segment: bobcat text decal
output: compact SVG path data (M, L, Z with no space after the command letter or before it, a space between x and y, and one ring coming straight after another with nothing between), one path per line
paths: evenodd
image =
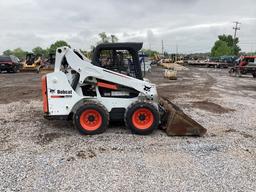
M50 93L54 95L51 95L51 98L68 98L72 97L72 90L58 90L50 89Z

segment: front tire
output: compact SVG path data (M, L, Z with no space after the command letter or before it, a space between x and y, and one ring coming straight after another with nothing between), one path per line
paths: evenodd
M137 101L139 102L132 103L128 108L126 111L125 116L125 121L126 125L133 133L143 135L147 135L152 133L158 127L159 123L159 113L155 106L148 102L143 102Z
M107 129L109 121L109 114L105 107L99 103L95 102L85 102L84 104L77 109L73 116L73 122L74 126L78 129L81 134L91 135L98 134L102 133Z

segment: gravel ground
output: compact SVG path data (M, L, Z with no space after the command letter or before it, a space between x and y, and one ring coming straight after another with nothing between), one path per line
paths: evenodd
M227 70L205 69L190 68L190 70L178 72L178 81L170 81L162 78L163 69L155 68L147 77L157 84L159 94L170 98L188 114L208 129L208 134L202 138L186 137L167 137L164 132L158 130L149 136L132 135L123 125L112 124L105 134L91 136L82 136L73 128L71 122L45 120L42 116L42 104L40 98L40 77L35 74L0 74L0 130L0 191L137 191L256 191L256 121L255 117L256 105L256 80L250 77L236 78L227 76ZM14 89L15 93L7 92Z

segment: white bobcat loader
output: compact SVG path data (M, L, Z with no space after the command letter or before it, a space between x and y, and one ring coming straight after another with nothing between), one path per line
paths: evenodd
M98 134L104 132L107 128L110 121L124 121L126 125L133 133L146 135L152 133L155 129L160 128L165 129L168 135L188 135L201 136L207 131L202 126L187 116L176 106L166 99L159 99L155 85L143 79L139 62L139 57L138 52L142 47L142 43L109 43L98 45L94 51L92 61L89 60L78 51L67 47L61 47L56 50L55 68L53 73L50 73L42 77L43 109L44 107L45 118L51 119L55 118L64 119L73 119L74 126L83 134Z

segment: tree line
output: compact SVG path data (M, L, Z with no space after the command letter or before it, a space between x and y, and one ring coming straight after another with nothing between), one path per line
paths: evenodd
M34 54L37 56L41 56L48 57L49 54L55 54L56 49L59 47L64 46L68 46L70 47L67 42L63 41L64 40L59 40L52 44L48 48L44 49L42 47L38 46L32 49L32 51L33 55ZM11 50L9 49L3 52L3 55L13 55L19 58L20 59L24 59L28 53L31 53L31 52L25 51L24 50L20 48L18 48Z
M55 54L57 48L62 46L66 46L70 47L70 46L66 41L62 40L59 40L54 43L50 45L50 47L43 49L42 47L38 46L32 49L32 51L26 51L20 48L18 48L11 50L9 49L4 51L3 54L4 55L13 55L19 58L20 59L25 59L25 58L28 53L32 53L38 56L48 57L50 53L51 54ZM108 35L107 33L103 32L98 34L99 38L98 42L96 44L104 43L108 43L112 42L113 43L118 42L118 38L114 35ZM91 51L79 50L83 53L88 57L92 56L91 55ZM92 51L95 47L96 46L91 46Z
M239 40L238 38L234 38L230 35L223 34L218 36L218 39L214 44L211 50L211 54L209 54L213 57L218 57L226 55L238 55L241 50L239 46L238 47ZM49 54L55 54L55 52L58 47L65 46L70 46L66 41L62 40L59 40L54 43L50 45L50 47L43 49L42 47L38 46L32 49L32 53L36 55L45 56L43 57L48 57ZM104 32L98 34L98 40L96 44L97 45L101 43L114 43L118 42L118 38L114 35L110 35ZM9 49L3 52L4 55L14 55L20 59L24 59L29 52L24 50L20 48L18 48L11 50ZM142 51L147 55L150 57L155 57L153 56L160 54L158 53L160 52L149 49L143 49ZM93 49L95 48L95 46L91 46L91 51L87 51L81 50L87 57L91 57Z

